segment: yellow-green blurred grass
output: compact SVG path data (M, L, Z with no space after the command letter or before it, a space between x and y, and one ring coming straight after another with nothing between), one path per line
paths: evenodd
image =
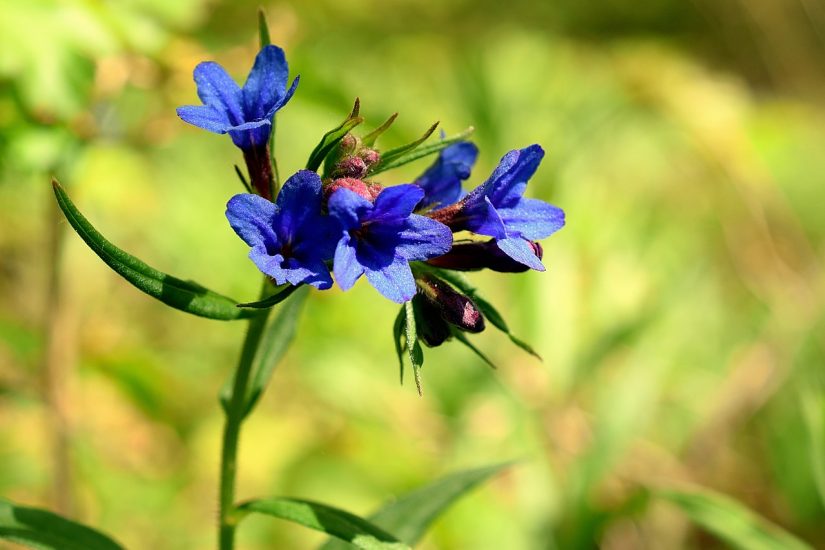
M473 274L473 281L546 359L540 364L491 331L473 339L500 367L493 372L458 344L427 351L422 400L409 382L399 388L390 332L395 309L363 282L346 295L336 290L312 295L297 340L245 430L240 455L239 496L285 494L325 501L361 513L448 470L520 457L525 462L452 508L423 545L428 548L576 548L602 541L606 547L707 547L713 540L697 532L677 510L663 503L630 505L639 489L697 484L726 493L815 545L821 545L825 482L822 320L823 157L824 107L783 91L762 92L737 75L694 57L664 35L607 41L573 39L532 25L529 10L499 23L493 13L453 27L449 9L433 2L404 2L401 11L424 10L428 15L408 32L380 33L380 20L392 11L361 2L269 7L273 39L287 48L292 71L303 75L298 94L278 118L281 174L299 169L321 133L341 120L357 94L370 128L395 111L402 113L386 142L391 145L413 138L436 119L450 133L474 124L482 154L470 183L480 183L506 150L538 141L549 151L528 192L565 208L569 225L545 243L546 274ZM38 382L47 259L48 158L66 151L63 138L76 145L57 167L76 203L105 236L153 265L247 301L257 292L257 272L222 215L227 197L241 190L230 165L242 161L228 140L187 127L174 116L175 105L196 101L190 70L202 58L218 59L240 77L254 56L254 6L198 7L185 23L157 23L167 37L151 48L130 43L101 52L91 104L46 124L3 95L4 155L0 185L0 495L48 507L51 464ZM118 279L71 234L63 254L66 359L74 368L67 387L78 516L136 548L198 548L212 545L221 416L214 396L235 360L243 325L207 321L163 308ZM259 517L240 528L243 548L310 548L321 536ZM383 177L385 183L409 182L426 164L420 163Z

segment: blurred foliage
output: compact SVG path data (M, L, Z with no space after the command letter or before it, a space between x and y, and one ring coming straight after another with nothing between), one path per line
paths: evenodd
M471 182L480 183L505 151L538 141L549 151L530 192L567 210L568 226L545 243L546 274L472 276L474 282L545 359L540 364L491 330L472 340L501 368L493 372L459 345L427 351L422 400L411 386L399 387L390 330L397 309L364 284L345 294L336 290L312 295L295 342L245 431L240 458L239 497L281 494L323 501L359 513L453 469L522 457L523 463L453 508L424 540L424 548L711 548L724 546L725 526L692 522L685 510L654 495L695 485L726 495L711 502L736 502L815 547L825 547L825 279L823 275L825 155L825 6L814 0L553 2L323 0L266 3L274 42L283 46L302 85L277 122L281 174L298 169L323 132L339 122L359 95L368 129L398 110L400 119L382 139L385 148L411 141L437 119L450 134L473 124L482 156ZM190 72L201 59L219 60L236 75L244 75L256 51L256 2L0 0L0 443L0 494L21 503L48 506L52 475L47 426L52 419L40 391L51 200L49 175L58 175L89 219L113 242L165 271L186 276L241 300L254 300L259 278L222 216L226 199L241 189L231 167L242 160L229 141L181 124L173 107L196 101ZM131 548L205 548L213 543L220 416L216 395L235 359L243 325L192 318L148 299L108 270L74 235L66 235L63 263L62 361L73 368L65 389L78 519L116 535ZM239 533L242 548L310 548L324 537L262 517L249 519ZM387 183L410 181L426 164L421 162L380 176Z

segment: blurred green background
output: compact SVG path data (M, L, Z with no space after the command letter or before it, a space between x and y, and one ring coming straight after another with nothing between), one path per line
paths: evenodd
M397 309L362 281L353 291L314 293L301 323L298 338L244 432L240 454L239 497L283 494L321 500L358 513L449 471L521 457L522 463L453 507L422 545L426 549L721 548L726 544L694 525L684 511L650 494L658 489L699 486L724 494L818 548L825 547L825 112L825 4L816 0L612 0L601 3L474 0L317 0L264 3L274 42L286 49L292 73L303 76L296 96L278 116L278 154L282 175L299 169L322 133L341 121L358 95L369 128L400 111L384 147L412 140L436 119L449 134L473 125L481 156L470 184L480 183L507 150L539 142L549 153L527 192L565 208L569 225L544 243L547 272L518 275L478 274L471 278L545 358L540 364L491 330L472 340L500 366L493 372L458 344L427 351L422 399L411 384L399 387L390 330ZM174 107L197 102L191 71L200 60L218 60L241 80L256 54L256 2L217 0L0 0L0 496L64 512L113 534L131 548L187 549L213 546L221 417L215 394L235 362L244 324L208 321L167 309L120 280L61 222L56 248L49 176L58 175L82 211L113 242L164 271L200 282L240 300L255 299L259 275L222 215L227 198L241 190L231 165L243 161L229 140L179 122ZM324 537L287 523L250 517L240 529L240 548L311 548ZM423 161L383 175L383 183L408 182L428 165Z

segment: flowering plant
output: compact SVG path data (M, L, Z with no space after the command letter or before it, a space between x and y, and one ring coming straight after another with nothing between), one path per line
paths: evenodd
M268 30L261 19L261 49L242 88L215 62L200 63L193 72L201 105L180 107L177 112L183 121L212 132L229 135L234 145L242 150L247 174L235 168L247 192L229 198L225 212L230 226L250 249L249 257L265 277L258 301L242 303L193 283L164 274L110 243L85 219L55 180L56 200L73 228L101 259L134 286L170 306L203 317L221 320L247 319L249 324L238 365L220 395L225 414L220 479L219 548L233 549L237 525L249 513L262 513L300 523L362 548L406 548L416 543L438 512L471 487L501 469L502 465L462 472L389 505L367 520L320 503L280 497L235 502L237 447L242 425L263 393L273 369L295 332L296 319L310 287L324 291L336 284L346 292L363 276L383 297L402 305L392 331L403 378L405 362L412 366L417 389L421 393L422 346L438 346L455 338L486 360L465 335L484 331L487 322L508 334L514 343L533 354L532 348L511 334L501 315L466 280L460 272L488 269L504 273L543 270L541 240L564 226L564 212L553 205L523 196L545 153L537 144L508 152L485 181L467 193L462 190L479 152L466 133L429 142L435 124L419 140L388 151L375 146L378 138L393 125L395 115L371 132L357 136L352 131L363 122L358 99L346 120L323 136L303 168L280 183L273 146L275 116L295 94L299 79L289 82L289 69L283 50L269 43ZM31 544L44 536L69 537L84 548L120 548L110 537L43 511L27 510L38 518L11 535L0 529L0 536ZM436 155L431 165L413 182L387 186L375 178L381 173L430 155ZM426 494L442 504L423 508ZM270 321L270 312L278 305L279 315Z

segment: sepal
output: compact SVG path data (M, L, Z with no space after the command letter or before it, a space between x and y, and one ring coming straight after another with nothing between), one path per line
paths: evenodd
M341 140L354 128L363 122L364 118L360 116L360 99L356 98L352 111L340 125L326 133L310 155L306 167L308 170L317 171L321 166L327 156L334 151Z

